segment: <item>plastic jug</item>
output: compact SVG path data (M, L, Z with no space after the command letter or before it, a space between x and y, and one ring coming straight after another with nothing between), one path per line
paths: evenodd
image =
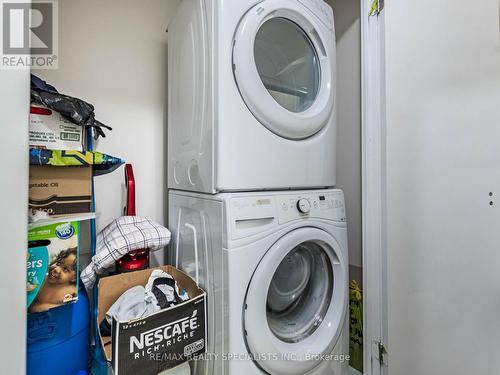
M80 286L78 301L74 303L52 309L46 312L32 314L28 314L27 339L27 375L74 375L80 372L84 373L88 370L89 354L89 326L90 318L89 301L85 289Z

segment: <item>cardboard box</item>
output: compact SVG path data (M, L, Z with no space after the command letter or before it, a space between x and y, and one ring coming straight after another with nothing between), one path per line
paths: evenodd
M29 146L38 147L54 150L71 150L84 151L85 128L81 126L73 123L62 116L58 113L46 107L39 105L31 104L30 108L29 125Z
M40 166L30 166L29 195L29 208L32 210L41 210L46 212L50 215L62 215L86 213L91 212L92 178L92 167L62 167Z
M111 361L115 375L155 375L165 370L178 366L192 356L200 355L206 351L207 332L206 309L206 293L187 275L171 266L158 267L171 275L177 282L180 289L186 289L190 299L178 305L158 312L147 317L128 321L112 321L112 337L100 336L107 360ZM123 293L132 287L139 285L145 286L153 270L147 270L121 274L101 279L99 283L98 306L98 325L102 322L108 310Z
M77 301L78 297L79 253L80 226L78 221L64 221L46 225L36 226L28 230L28 246L26 266L27 270L26 288L27 294L27 308L30 313L46 311L52 308Z

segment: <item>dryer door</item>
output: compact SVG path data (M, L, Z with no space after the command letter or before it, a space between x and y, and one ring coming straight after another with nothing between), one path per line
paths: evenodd
M236 82L242 97L249 109L260 122L275 134L288 139L303 139L314 135L327 125L333 111L335 88L334 78L335 60L335 43L334 32L326 27L310 10L297 1L283 0L265 0L248 11L240 23L234 39L233 56L233 69Z
M259 367L270 374L305 374L321 363L322 355L331 354L340 336L347 308L347 266L342 255L340 246L334 238L324 231L316 228L307 227L292 231L276 242L265 255L254 273L247 292L244 318L247 346Z

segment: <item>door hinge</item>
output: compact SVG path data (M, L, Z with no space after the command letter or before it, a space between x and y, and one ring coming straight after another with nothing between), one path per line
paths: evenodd
M380 340L374 342L376 359L379 363L380 367L387 366L388 364L388 352L384 343Z

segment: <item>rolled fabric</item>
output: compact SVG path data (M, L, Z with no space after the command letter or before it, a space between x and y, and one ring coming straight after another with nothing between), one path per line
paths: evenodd
M56 150L51 150L32 148L30 150L30 165L46 165L56 167L92 166L95 175L105 174L111 172L125 162L122 159L95 151Z
M97 279L98 275L102 274L109 268L114 265L116 261L126 255L131 251L141 249L147 249L154 251L166 246L170 243L171 234L169 230L163 226L147 218L135 216L123 216L113 221L98 234L96 240L96 255L93 256L91 262L81 273L81 279L87 289L90 290Z

